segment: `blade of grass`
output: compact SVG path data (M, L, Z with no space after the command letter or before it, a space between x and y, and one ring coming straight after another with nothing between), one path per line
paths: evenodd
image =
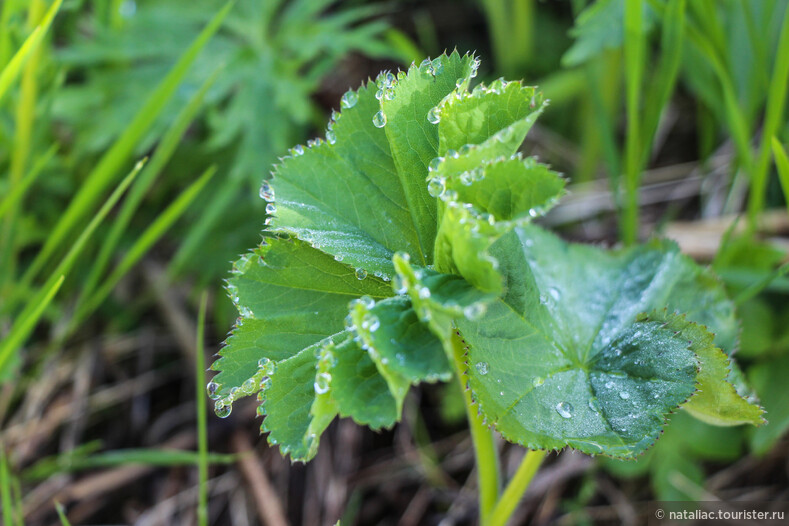
M783 191L785 203L789 213L789 159L781 143L774 137L772 139L772 148L775 160L776 167L780 183Z
M30 56L38 47L47 33L57 12L62 4L63 0L56 0L47 12L44 18L38 26L36 26L20 48L0 72L0 100L2 100L5 93L21 72L23 67Z
M198 468L199 482L197 516L199 526L208 526L208 443L205 392L203 388L205 368L204 341L206 308L207 304L207 295L204 291L201 298L197 327L196 370L196 393L198 444Z
M8 336L0 345L0 371L3 371L5 366L24 341L30 331L47 304L57 291L64 278L70 271L91 236L97 227L114 206L142 168L145 162L141 161L135 167L130 174L125 177L80 235L67 254L61 261L39 292L30 300L26 304L22 311L18 316Z
M240 187L246 182L240 178L227 178L223 183L216 194L212 196L212 206L201 215L197 223L193 226L168 266L167 275L170 280L182 271L183 267L189 259L200 250L203 241L228 207L232 204L233 200L237 198Z
M92 469L131 465L141 465L161 467L186 466L196 466L200 460L199 452L173 449L155 448L141 448L139 449L125 449L109 451L88 456L74 458L70 463L61 463L55 458L48 458L42 460L22 473L22 479L32 481L43 480L59 473L70 473ZM213 464L231 464L237 461L237 454L208 454L206 458L207 462Z
M38 85L37 76L44 46L38 45L30 54L23 70L20 86L20 94L16 107L13 139L10 162L9 182L11 189L20 183L27 170L31 149L36 104L38 93ZM17 209L14 205L5 218L3 225L3 234L0 240L0 268L4 269L0 279L0 284L4 289L6 282L15 275L17 253L15 228ZM28 16L28 25L32 28L39 24L45 13L46 6L42 0L32 0L29 5Z
M6 365L14 354L21 346L32 331L41 316L61 286L66 276L61 274L49 287L43 289L35 299L29 302L28 307L19 317L12 327L10 332L0 345L0 379L7 377L4 370Z
M15 516L15 526L24 526L24 513L21 488L19 479L15 476L11 476L12 490L12 497L15 504L14 514Z
M13 524L13 503L11 493L11 486L10 475L7 462L6 454L3 448L0 446L0 502L2 505L2 515L4 524Z
M662 112L668 103L675 87L682 57L683 39L683 30L685 19L686 0L670 0L663 17L661 41L661 61L657 68L656 74L649 84L645 98L643 127L641 135L642 141L641 156L639 169L643 169L646 165L652 149L652 145Z
M203 173L199 178L182 192L149 226L140 236L111 274L102 285L85 303L83 308L74 316L72 325L78 324L88 315L103 302L122 277L127 273L181 216L216 171L216 167L212 166Z
M158 176L171 158L187 129L202 106L206 94L217 78L223 68L221 65L205 82L179 113L173 123L164 134L150 161L130 190L109 232L102 241L101 247L82 288L76 309L78 312L81 305L93 292L106 268L109 261L115 251L120 239L147 192Z
M58 149L57 145L50 148L47 152L40 156L32 168L23 179L13 186L7 194L0 199L0 218L2 218L11 208L19 203L24 197L30 186L37 178L56 153Z
M735 304L740 305L756 296L764 290L774 281L789 273L789 263L785 263L756 282L749 286L738 295L734 300Z
M770 142L784 122L784 112L789 80L789 7L785 11L774 65L770 81L765 111L765 115L760 146L752 180L749 198L748 209L749 227L755 230L759 214L763 211L765 204L765 197L769 173L770 155Z
M624 243L629 246L636 241L639 221L638 189L640 181L639 161L641 157L640 150L641 141L640 136L640 96L644 66L645 48L645 37L643 27L643 0L625 0L624 39L627 130L625 145L625 204L621 227L621 236Z
M71 526L71 525L66 516L64 506L59 502L55 500L54 504L60 521L62 526Z
M33 279L63 242L78 222L88 214L95 202L111 182L117 171L131 154L135 145L156 119L172 96L200 52L220 26L234 4L231 0L218 12L181 56L175 65L150 95L144 104L121 135L88 176L40 251L23 276L21 282L26 285Z

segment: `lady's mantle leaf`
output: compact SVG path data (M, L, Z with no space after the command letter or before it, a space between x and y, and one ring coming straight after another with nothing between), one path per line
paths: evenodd
M620 252L607 252L593 247L568 244L535 227L522 227L498 241L490 251L499 261L507 293L488 307L486 315L478 321L459 319L457 325L469 347L469 383L484 415L507 438L534 448L558 448L568 445L589 453L633 458L651 444L658 436L666 416L699 388L701 392L690 402L709 412L708 420L738 418L740 422L760 423L760 411L743 400L733 400L736 395L719 364L729 362L723 353L713 345L713 337L705 329L677 315L655 313L638 321L637 314L658 308L674 310L673 293L677 286L692 288L679 296L696 294L698 306L721 291L707 288L702 271L667 242L659 250L648 246ZM713 312L717 317L705 320L710 326L725 328L733 322L731 303ZM712 402L725 395L729 407L716 409Z
M381 73L377 86L372 83L344 94L341 113L336 114L327 131L327 141L319 141L306 149L300 146L292 150L292 155L276 168L271 183L264 183L262 194L270 199L270 230L289 233L343 259L347 263L373 274L392 277L391 257L398 249L410 253L424 265L431 263L437 221L436 202L428 193L424 182L429 162L438 154L438 128L427 120L428 111L475 73L474 57L454 54L442 56L422 67L412 65L407 74Z

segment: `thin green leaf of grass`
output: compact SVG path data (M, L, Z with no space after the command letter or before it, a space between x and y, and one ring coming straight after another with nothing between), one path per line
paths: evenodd
M642 140L641 157L639 169L643 169L646 166L662 111L667 105L674 90L681 62L682 54L686 4L685 0L671 0L667 7L663 18L661 42L662 57L655 76L650 83L645 98L643 129L641 134Z
M167 130L148 164L130 190L107 236L103 239L99 253L91 267L90 272L83 286L76 308L78 312L82 304L92 294L107 266L123 234L147 192L171 158L189 126L202 106L206 93L214 83L222 69L221 65L205 82L179 113L173 123Z
M43 20L31 33L20 48L11 59L7 65L0 72L0 100L2 100L6 92L19 75L28 59L31 55L38 47L51 26L52 22L60 7L63 0L56 0L47 12Z
M789 158L788 158L785 150L779 141L774 136L772 139L772 148L779 180L783 191L785 203L789 213Z
M771 283L789 273L789 263L787 263L782 265L745 289L734 299L735 303L739 305L753 298L763 291L768 288Z
M11 478L5 451L0 446L0 503L2 503L2 515L4 524L13 524L13 503L11 489Z
M197 329L197 344L195 364L196 393L198 444L198 468L199 482L197 516L199 526L208 526L208 466L209 460L205 393L203 389L205 369L204 341L207 298L205 291L201 298Z
M748 206L749 227L754 230L759 214L763 211L765 204L765 196L769 172L770 156L770 142L779 129L785 122L783 118L789 80L789 7L785 12L774 66L768 92L761 142L753 175Z
M159 467L190 466L198 465L201 460L199 452L173 449L143 448L109 451L88 456L74 458L71 462L61 465L53 464L51 460L46 459L46 463L41 465L37 464L24 471L22 475L23 479L33 481L41 480L58 473L70 473L99 468L109 468L118 466L139 465ZM237 454L207 454L204 461L211 464L231 464L237 461Z
M65 275L60 275L49 287L42 290L34 301L29 302L28 307L20 316L14 324L9 334L0 346L0 379L7 376L4 371L6 364L22 345L32 331L41 316L61 286L65 278Z
M141 160L118 186L90 222L40 290L24 307L7 338L0 345L0 371L3 371L8 362L22 344L49 301L57 291L64 278L70 271L94 231L114 206L142 168L144 164Z
M0 219L13 207L22 201L30 186L37 178L56 153L58 149L57 145L50 148L47 152L40 156L31 169L19 183L14 185L4 197L0 201Z
M200 178L181 193L153 222L140 236L125 255L115 269L96 292L86 302L83 308L78 311L71 325L76 325L81 321L103 302L112 290L126 273L132 268L181 216L210 179L216 173L216 167L212 166L202 174Z
M27 170L30 156L38 92L38 70L40 65L44 47L39 44L30 54L23 68L18 100L16 104L15 119L10 162L9 182L11 188L19 184ZM4 271L2 278L4 284L16 273L17 255L16 238L17 230L15 226L18 210L13 206L3 222L3 233L0 237L0 266ZM31 0L28 9L28 25L34 28L42 20L45 13L46 6L43 0Z
M134 147L160 114L183 79L197 56L221 25L234 3L233 1L227 3L206 26L166 76L151 94L122 134L89 175L49 236L42 249L37 255L20 281L26 285L35 277L58 249L80 220L86 216L101 194L111 183L118 170L131 154Z
M71 525L66 515L64 506L59 502L55 500L55 507L60 521L62 526L71 526Z
M639 161L641 157L640 150L641 141L640 96L643 74L645 50L645 37L643 29L643 6L641 0L626 0L625 7L624 38L627 126L627 134L625 144L625 207L622 220L622 238L625 244L630 245L636 241L639 220L638 215L638 190L640 178Z

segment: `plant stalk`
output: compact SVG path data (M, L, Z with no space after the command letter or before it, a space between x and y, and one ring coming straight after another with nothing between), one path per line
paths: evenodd
M480 524L487 524L486 519L492 512L498 501L500 482L498 453L492 431L487 428L473 404L470 390L466 387L464 359L465 347L463 341L457 333L453 333L451 339L455 372L464 398L471 436L475 454L475 460L477 471L479 492Z
M528 450L512 479L508 484L501 498L485 522L485 526L504 526L510 518L528 487L535 474L547 453L547 451L541 450Z

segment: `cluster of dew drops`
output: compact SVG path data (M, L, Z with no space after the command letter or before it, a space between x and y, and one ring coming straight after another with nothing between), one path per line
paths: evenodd
M274 373L276 367L276 363L264 357L258 361L258 370L255 374L244 381L240 387L232 387L225 396L222 396L222 385L212 380L207 384L206 388L209 398L215 401L214 411L219 418L226 418L231 414L233 402L239 398L251 395L258 392L258 402L263 402L265 398L265 393L270 385L270 381L269 376ZM259 404L257 410L259 415L263 416L263 406Z

